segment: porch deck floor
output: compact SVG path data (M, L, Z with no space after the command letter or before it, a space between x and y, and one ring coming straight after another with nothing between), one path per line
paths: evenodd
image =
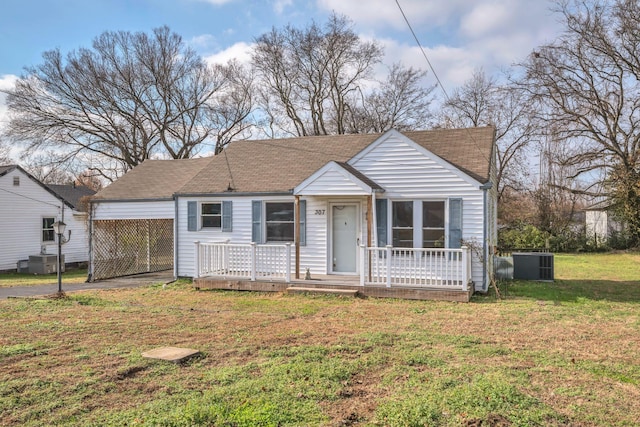
M263 280L251 281L246 279L228 278L217 276L210 276L194 279L193 286L197 289L222 289L233 290L285 292L290 287L323 288L350 289L358 291L358 295L376 297L425 300L437 300L461 302L469 302L474 290L471 284L468 291L428 287L395 286L390 288L383 285L372 285L360 286L360 276L354 275L323 275L315 274L309 279L293 279L288 283L283 280Z

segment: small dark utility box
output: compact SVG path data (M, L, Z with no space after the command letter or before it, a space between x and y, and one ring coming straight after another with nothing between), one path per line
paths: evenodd
M513 253L513 275L514 279L529 280L552 281L554 280L554 256L550 253Z

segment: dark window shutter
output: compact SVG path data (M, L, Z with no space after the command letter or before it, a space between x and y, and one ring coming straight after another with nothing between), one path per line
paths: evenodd
M258 243L262 243L262 201L258 200L254 200L252 203L252 242Z
M462 213L463 203L462 199L449 199L449 248L453 249L456 248L460 248L462 244Z
M299 201L300 221L300 245L302 246L306 246L306 200L301 200Z
M387 245L388 238L387 235L388 213L388 206L387 199L376 199L376 217L377 237L377 241L378 247L383 247Z
M222 201L222 232L232 232L232 201Z
M189 201L187 204L187 218L188 222L187 227L188 231L197 231L197 202L193 201Z

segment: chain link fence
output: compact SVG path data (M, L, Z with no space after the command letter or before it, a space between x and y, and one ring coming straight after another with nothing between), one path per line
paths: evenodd
M141 219L139 220L97 220L93 222L92 237L92 280L97 280L122 276L173 269L173 219Z

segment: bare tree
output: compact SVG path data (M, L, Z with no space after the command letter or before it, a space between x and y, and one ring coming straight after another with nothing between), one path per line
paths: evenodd
M372 90L367 95L360 93L348 103L349 115L348 133L383 132L393 128L399 130L425 129L432 116L429 109L433 99L432 92L436 86L425 86L424 79L426 72L411 67L407 68L399 64L394 64L390 69L386 80L382 82L379 87Z
M262 86L261 100L272 129L279 129L283 132L299 136L310 135L343 134L347 132L347 120L349 112L349 101L373 72L373 68L382 59L382 49L375 43L361 40L351 28L351 23L346 17L333 14L323 28L314 23L303 30L288 26L281 30L275 28L258 38L251 58Z
M520 85L537 103L537 117L549 128L556 129L559 142L567 144L577 149L563 161L576 167L575 177L604 171L608 196L627 225L633 243L640 244L640 59L640 4L634 0L618 0L614 2L595 0L565 1L557 5L567 28L559 39L536 50L520 65L526 74Z
M6 165L13 164L13 161L11 160L9 147L4 141L0 140L0 165Z
M236 139L246 139L251 136L251 129L256 125L250 117L254 109L255 102L254 97L254 73L252 69L248 68L233 60L221 69L227 83L209 103L208 115L215 133L215 143L214 154L219 154L227 144Z
M246 115L222 122L219 115L232 117L223 101L214 99L228 81L233 65L208 67L193 50L186 48L180 36L162 26L151 33L105 32L94 40L92 49L82 48L64 57L58 49L44 53L42 64L26 69L26 75L17 81L15 89L8 91L8 105L11 116L7 133L13 140L26 142L27 154L53 147L59 160L81 163L80 170L87 168L95 170L106 178L111 179L151 157L188 158L197 153L205 142L231 131L220 126L237 126ZM227 91L223 94L230 103L236 101Z
M102 181L98 175L88 170L85 170L78 175L75 179L75 184L79 186L83 186L88 188L97 192L97 191L101 190L104 186Z
M494 78L487 77L483 70L476 70L470 79L462 86L456 89L449 98L445 101L440 120L441 125L445 127L457 127L493 125L496 129L497 159L496 176L498 197L501 202L506 188L520 190L523 179L529 173L526 167L527 162L522 161L527 148L535 136L533 130L529 106L522 92L516 87L509 85L499 85Z

